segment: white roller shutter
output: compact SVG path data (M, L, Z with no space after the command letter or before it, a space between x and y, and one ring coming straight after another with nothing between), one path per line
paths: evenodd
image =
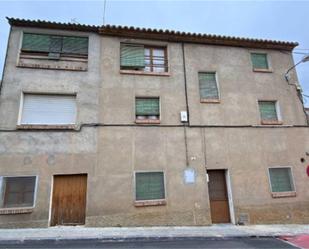
M23 106L22 113L21 124L36 124L53 125L74 124L76 117L76 96L70 95L61 95L29 94L24 94Z

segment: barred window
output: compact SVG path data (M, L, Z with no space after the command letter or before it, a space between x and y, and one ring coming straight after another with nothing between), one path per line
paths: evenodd
M124 42L121 46L120 57L120 61L121 69L128 70L133 70L149 72L155 72L159 73L168 72L167 53L166 47L157 47L149 46L138 44L124 44Z

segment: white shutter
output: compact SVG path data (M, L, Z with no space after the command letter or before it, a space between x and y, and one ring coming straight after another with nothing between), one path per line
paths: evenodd
M24 97L22 113L21 124L36 124L53 125L74 124L76 117L76 96L68 95L54 95L24 94Z

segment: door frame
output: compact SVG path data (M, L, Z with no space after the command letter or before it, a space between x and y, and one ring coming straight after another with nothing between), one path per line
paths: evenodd
M49 208L48 226L49 227L53 227L55 226L51 226L51 223L52 207L53 194L54 188L54 177L57 176L62 176L79 175L86 175L87 179L86 184L87 189L86 190L86 197L85 214L85 224L83 225L77 225L80 226L85 226L86 224L87 211L87 207L88 201L87 202L88 196L88 173L70 173L68 174L52 174L51 177L50 193Z
M230 222L235 225L236 224L235 219L235 213L234 209L233 198L231 182L230 171L227 169L225 169L225 175L226 183L228 198L229 207L230 217Z
M220 170L224 171L225 177L225 181L227 192L228 197L229 213L230 219L230 223L235 225L235 215L233 201L232 188L231 183L230 170L226 168L213 168L209 169L206 169L207 185L209 181L208 171L215 170ZM209 188L208 191L209 205L210 205ZM210 208L210 206L208 207Z

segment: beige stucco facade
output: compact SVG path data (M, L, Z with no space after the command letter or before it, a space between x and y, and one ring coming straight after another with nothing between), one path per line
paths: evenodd
M166 225L212 225L211 220L206 169L227 169L231 222L236 223L244 216L249 224L280 223L309 223L309 184L306 170L309 160L306 154L309 150L309 131L301 102L294 85L288 85L284 78L285 71L294 64L291 53L275 50L160 41L104 36L91 32L65 31L12 26L0 98L0 176L37 175L38 179L35 206L31 212L23 214L0 214L0 227L46 227L50 225L51 200L54 175L87 173L88 177L87 187L86 226L137 226ZM18 67L22 31L89 36L89 51L87 69L82 71L29 68ZM45 93L77 93L77 130L17 130L22 92ZM169 74L164 76L124 74L120 72L120 42L138 43L167 46ZM135 207L134 171L164 171L165 183L166 205L160 206ZM268 173L268 167L291 166L296 193L294 197L272 198ZM135 98L139 96L160 97L160 125L135 125ZM217 72L220 97L220 103L200 103L198 72ZM280 106L280 114L283 124L275 126L262 126L257 100L277 100ZM267 52L271 67L270 73L253 72L249 52ZM194 184L185 184L183 173L188 166L196 171L196 178ZM187 84L189 116L190 123L185 125L180 120L180 111L186 111L185 88ZM79 126L93 123L102 124L99 126ZM291 78L296 82L298 78L293 74Z

